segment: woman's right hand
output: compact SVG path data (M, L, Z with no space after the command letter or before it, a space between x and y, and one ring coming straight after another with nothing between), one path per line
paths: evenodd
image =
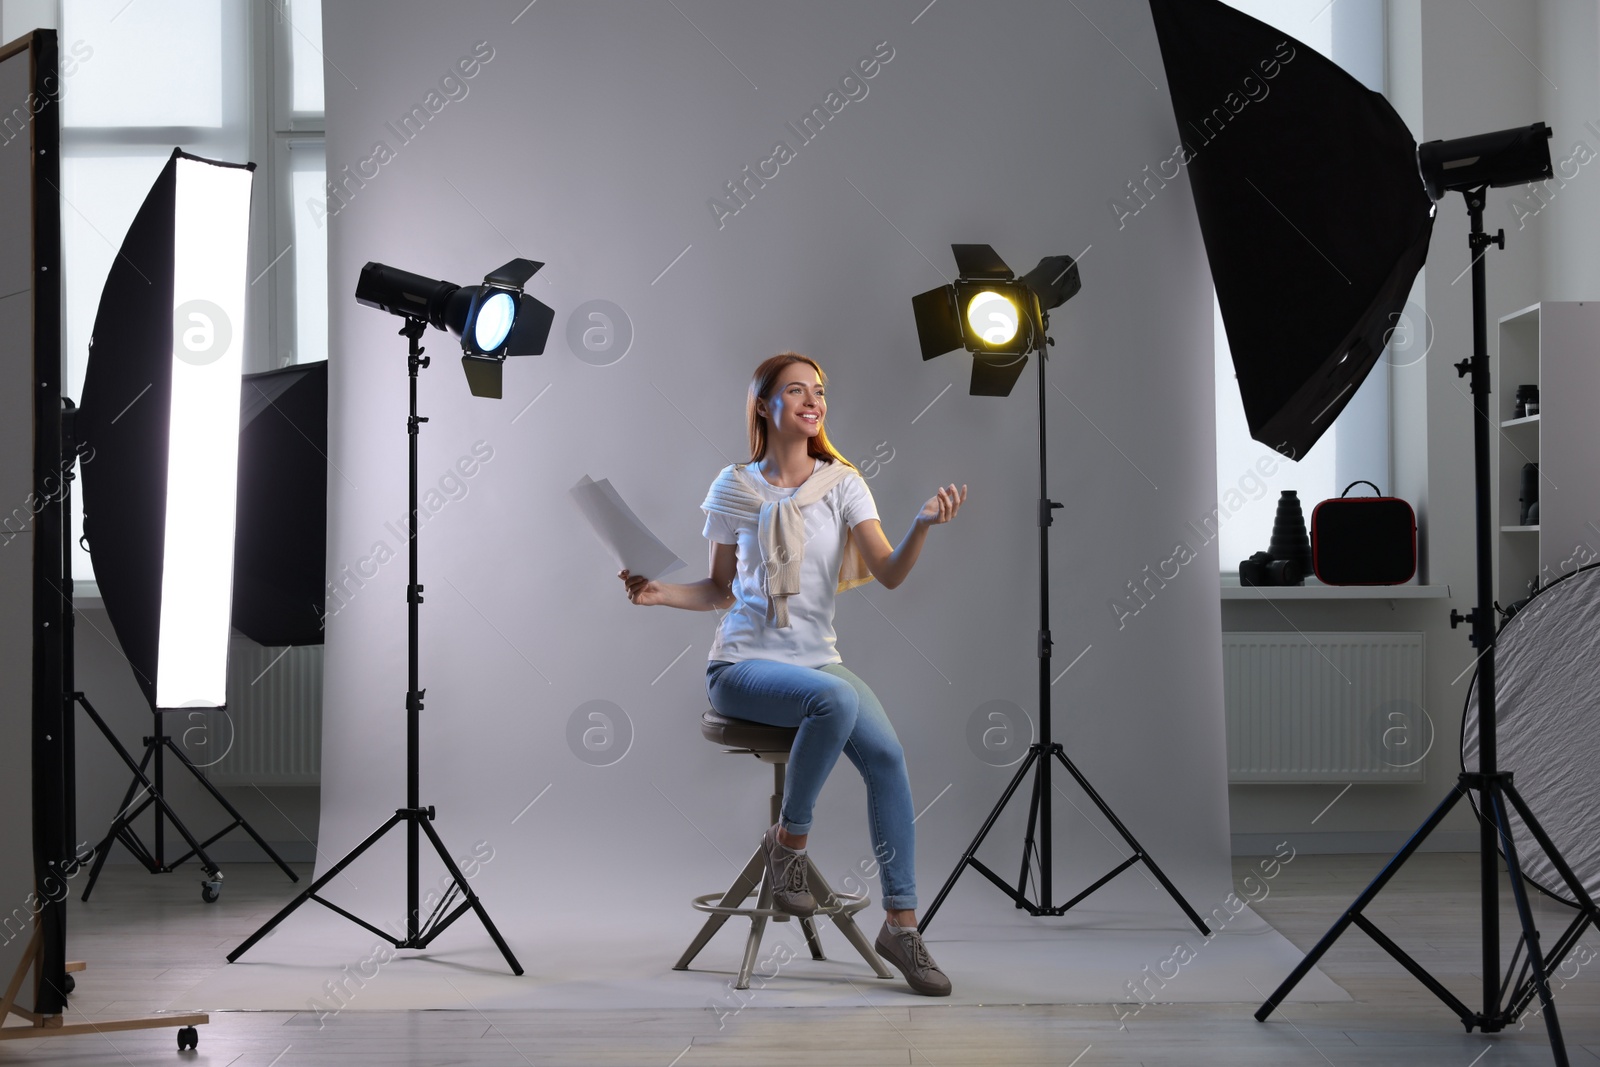
M643 606L658 605L664 603L661 586L656 582L637 575L631 575L626 568L618 573L626 588L626 594L632 603Z

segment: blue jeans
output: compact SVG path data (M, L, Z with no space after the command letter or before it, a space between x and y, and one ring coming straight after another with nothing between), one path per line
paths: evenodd
M707 669L707 694L712 706L719 714L798 730L790 752L780 818L781 827L794 835L810 833L814 803L842 750L860 773L867 787L869 826L886 910L915 909L913 805L901 744L882 706L867 684L839 663L810 668L772 660L751 659L737 662L711 661Z

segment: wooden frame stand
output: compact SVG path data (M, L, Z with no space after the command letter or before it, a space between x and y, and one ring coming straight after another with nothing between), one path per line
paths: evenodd
M43 946L40 931L36 923L35 931L0 1001L0 1040L10 1040L179 1027L178 1042L180 1050L197 1046L198 1036L194 1028L210 1021L206 1013L192 1013L94 1021L68 1022L66 1016L39 1014L18 1006L16 1001L29 972L33 970L35 986L40 981ZM75 961L66 963L65 971L70 973L86 969L86 963ZM27 1025L5 1025L11 1015L22 1017Z

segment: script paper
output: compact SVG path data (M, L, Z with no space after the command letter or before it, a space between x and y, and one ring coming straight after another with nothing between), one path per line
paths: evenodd
M653 581L687 565L652 533L627 505L606 478L596 481L585 475L570 491L571 498L592 526L596 535L621 567Z

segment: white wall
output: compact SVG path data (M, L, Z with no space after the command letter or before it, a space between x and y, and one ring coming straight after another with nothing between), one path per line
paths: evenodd
M56 28L57 14L57 0L0 0L0 43L16 39L35 28Z
M1536 83L1543 117L1555 131L1550 147L1559 179L1543 186L1536 194L1525 189L1500 191L1503 198L1518 201L1520 207L1511 214L1520 221L1506 225L1508 234L1537 231L1543 238L1540 298L1557 301L1600 299L1600 255L1596 254L1594 236L1600 226L1600 11L1592 0L1541 0L1539 26Z

